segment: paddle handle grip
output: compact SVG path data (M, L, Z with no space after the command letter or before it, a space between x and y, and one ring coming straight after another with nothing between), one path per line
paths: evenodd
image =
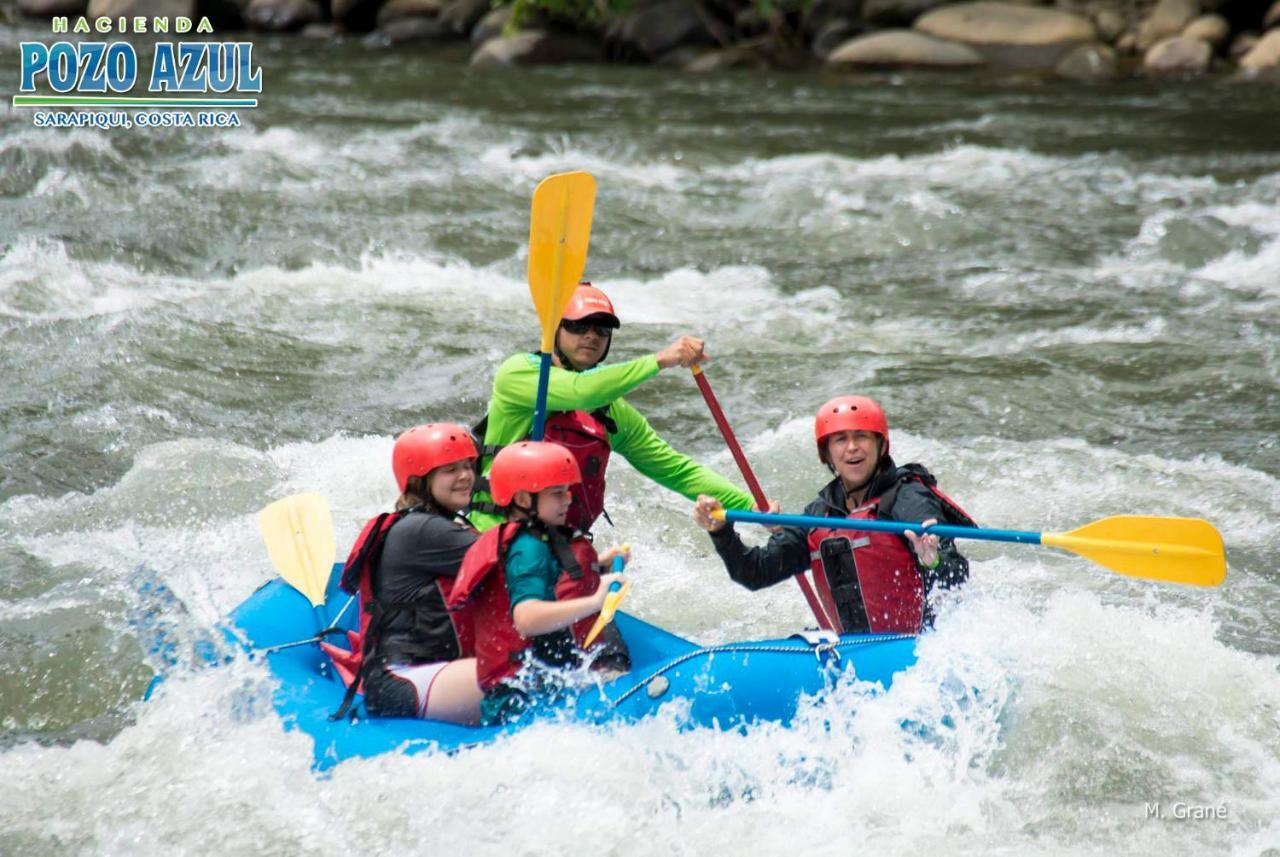
M620 554L613 558L610 570L614 573L619 573L623 572L625 565L625 558ZM608 592L612 593L616 592L622 588L622 583L615 581L608 587Z
M542 353L536 397L531 440L540 442L544 437L547 414L547 402L551 363L551 355L549 351Z
M731 523L748 523L809 529L823 528L867 532L876 532L930 534L945 538L1038 544L1042 544L1042 532L975 528L941 524L935 524L926 528L920 523L879 520L857 520L801 515L769 514L732 510L712 514Z

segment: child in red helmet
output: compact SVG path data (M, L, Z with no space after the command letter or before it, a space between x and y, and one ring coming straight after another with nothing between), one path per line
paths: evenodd
M505 448L495 457L489 476L493 498L506 512L507 523L486 532L465 557L448 601L452 610L474 605L478 683L486 695L481 707L484 723L506 722L518 716L529 706L531 694L552 690L543 672L528 669L534 661L555 668L580 664L580 642L602 607L610 582L624 582L621 574L599 574L598 568L626 550L617 547L597 556L588 539L574 537L564 525L572 502L570 487L582 481L577 462L566 449L554 443L525 441ZM614 671L630 666L617 635L604 640L601 651Z

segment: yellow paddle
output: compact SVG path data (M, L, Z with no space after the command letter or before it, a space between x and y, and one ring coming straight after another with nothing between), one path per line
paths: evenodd
M305 596L316 610L318 626L324 629L325 619L322 612L325 601L325 593L336 553L336 544L329 508L323 496L317 493L304 493L284 498L269 505L259 514L259 525L272 562L283 579Z
M584 270L589 242L595 195L595 180L589 173L578 171L549 176L538 184L533 196L530 226L528 272L530 290L541 324L541 363L531 438L537 442L543 438L546 416L546 399L556 332L565 309Z
M1221 535L1213 525L1201 519L1124 515L1107 517L1065 533L985 529L936 524L927 528L918 523L887 521L846 520L822 517L717 510L712 517L728 521L803 528L829 528L867 532L928 533L947 538L1042 544L1058 547L1088 559L1112 571L1133 577L1183 584L1211 587L1222 583L1226 575L1225 549Z
M583 648L588 648L594 641L599 634L613 619L618 607L629 591L630 587L630 580L621 585L615 582L610 585L609 590L597 619L584 639ZM623 572L625 562L622 554L613 558L611 570L615 573ZM623 550L628 551L629 547L624 545Z

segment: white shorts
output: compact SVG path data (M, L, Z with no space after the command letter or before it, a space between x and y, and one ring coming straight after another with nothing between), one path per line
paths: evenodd
M391 676L399 680L409 683L414 689L417 700L417 718L426 718L431 688L437 676L452 661L443 661L430 663L410 665L393 664L386 667L386 672Z

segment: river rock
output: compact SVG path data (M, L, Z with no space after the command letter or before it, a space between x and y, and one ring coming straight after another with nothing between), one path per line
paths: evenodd
M1241 69L1253 73L1265 71L1273 72L1280 68L1280 29L1273 29L1265 34L1239 61Z
M290 32L299 30L311 23L321 21L324 16L323 10L315 0L251 0L245 14L246 21L255 29L276 32Z
M438 18L443 8L443 0L387 0L378 10L376 19L378 27L382 28L391 22L401 18L416 17L430 19Z
M828 23L838 18L852 22L861 21L863 4L862 0L814 0L804 13L802 21L803 33L811 39Z
M1080 82L1096 82L1114 79L1117 75L1117 55L1115 50L1107 45L1099 42L1080 45L1073 49L1055 66L1054 71L1056 75L1063 78Z
M912 30L899 29L883 31L853 39L836 48L825 60L830 66L911 67L956 68L982 65L984 61L981 55L967 45L941 40Z
M194 17L196 10L195 0L89 0L86 15L91 19L102 17L116 18L120 16L131 17L135 16L172 18L181 16L190 18Z
M542 30L525 30L510 36L493 38L485 42L471 57L470 64L478 68L487 68L599 61L601 57L600 45L594 41L581 37Z
M1212 57L1212 49L1208 43L1200 40L1178 36L1165 39L1157 43L1146 52L1143 62L1143 71L1153 74L1201 74L1208 70Z
M391 19L379 25L375 37L377 45L383 46L423 41L449 40L456 37L451 28L440 19L419 15L403 15Z
M927 13L915 21L915 29L940 39L974 45L1003 45L1025 47L1035 47L1095 41L1098 34L1092 21L1082 16L1057 10L999 2L979 1L946 6Z
M1264 30L1280 24L1280 0L1275 0L1264 17L1263 22L1263 26Z
M1109 44L1115 43L1125 29L1125 19L1115 8L1103 7L1093 17L1097 31L1100 40Z
M811 49L814 56L819 59L824 60L838 47L861 33L863 28L848 19L837 18L828 21L816 32L812 40Z
M651 60L677 47L684 45L713 44L715 40L691 0L664 0L655 4L622 15L609 30L613 51L621 56L640 56Z
M709 50L693 48L676 49L680 51L691 50L696 52L696 56L692 56L679 66L685 71L696 73L707 73L739 68L767 68L768 61L757 51L749 47L740 45L722 49Z
M1238 60L1252 50L1260 40L1259 34L1254 32L1242 32L1233 39L1226 55L1233 60Z
M487 12L476 24L471 31L470 39L473 44L480 45L502 34L511 18L513 7L506 6Z
M87 0L17 0L17 8L20 13L27 16L39 18L46 18L56 15L82 15L86 13L87 7Z
M342 37L347 31L340 25L333 22L315 22L306 25L300 30L298 35L302 38L326 41Z
M1199 16L1200 8L1198 0L1159 0L1137 30L1137 46L1140 51L1145 51L1158 42L1181 33L1185 27Z
M441 22L455 34L461 36L467 36L491 8L491 0L455 0L446 4L440 13Z
M922 14L945 4L951 0L864 0L862 8L862 18L870 27L880 28L908 27Z
M739 39L750 39L766 34L769 30L770 22L760 7L753 4L740 9L735 15L733 28L735 36Z
M1216 13L1202 16L1194 20L1183 30L1181 35L1186 38L1199 39L1206 42L1216 49L1222 46L1230 35L1230 26L1226 19Z

